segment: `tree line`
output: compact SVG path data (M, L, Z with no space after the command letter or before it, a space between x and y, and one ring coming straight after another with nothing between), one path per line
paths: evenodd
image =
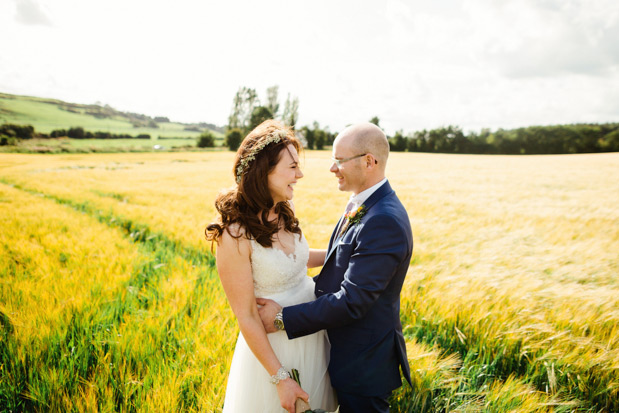
M465 134L458 126L451 126L428 130L417 131L406 136L400 131L396 132L394 136L389 138L392 151L426 152L472 154L565 154L611 152L619 152L619 123L607 123L603 124L582 124L539 126L533 126L507 130L502 129L492 132L488 129L483 129L480 133L472 132Z
M35 135L34 127L30 125L24 125L4 124L0 126L0 146L11 145L15 145L18 140L25 139L32 139Z
M149 139L152 137L148 134L140 134L133 136L129 134L116 134L108 132L98 131L94 132L86 131L81 127L73 127L68 129L63 129L53 130L49 135L50 138L68 137L74 139Z
M1 124L0 127L0 146L11 145L16 145L19 140L27 140L35 138L42 139L50 139L64 137L75 139L149 139L152 137L148 134L141 134L134 136L127 134L115 134L108 132L97 131L95 132L87 131L80 127L74 127L67 129L57 129L52 131L48 134L40 132L36 132L32 125Z
M30 125L2 124L0 127L0 146L15 145L21 140L27 140L36 138L41 139L50 139L66 137L73 139L143 139L148 140L152 137L148 134L141 134L134 136L127 134L115 134L108 132L97 131L97 132L86 131L81 127L74 127L67 129L57 129L47 134L35 131L34 127ZM196 146L203 148L216 146L216 136L211 130L206 130L199 135L196 141ZM175 138L178 139L195 139L193 138Z
M541 126L533 126L507 130L499 129L493 132L488 129L465 134L459 126L450 126L434 129L417 131L406 134L401 130L388 137L392 151L424 152L465 154L560 154L614 152L619 152L619 123L605 123L603 124L580 124ZM329 131L328 127L322 128L316 120L311 126L297 127L299 99L288 94L282 109L278 99L279 86L267 87L265 99L261 100L255 89L241 86L235 95L225 131L224 145L235 152L244 137L259 124L268 119L278 119L294 129L298 137L306 148L320 150L331 145L338 133ZM68 137L74 139L150 139L150 134L140 134L136 136L99 131L95 132L87 131L80 127L54 130L49 134L35 132L34 127L30 125L2 124L0 128L0 145L15 145L21 139ZM197 139L196 146L201 147L214 147L216 139L212 131L206 130ZM380 127L380 119L376 116L369 120ZM170 120L158 116L158 120L164 122Z
M459 126L450 126L404 134L402 130L388 137L392 151L424 152L466 154L560 154L614 152L619 151L619 123L607 123L603 124L581 124L526 127L508 130L500 129L494 132L483 128L480 133L472 132L465 134ZM255 89L242 86L234 97L231 111L226 129L224 143L231 150L236 151L243 138L260 123L268 119L278 119L294 129L297 136L306 148L320 150L327 146L331 146L337 133L330 132L328 128L321 128L318 122L313 122L312 126L295 127L298 116L299 100L288 95L283 112L279 114L278 86L269 87L266 92L266 98L261 101ZM369 120L380 127L380 119L376 116Z

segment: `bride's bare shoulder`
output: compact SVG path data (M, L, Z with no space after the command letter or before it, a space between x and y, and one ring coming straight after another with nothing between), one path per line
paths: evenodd
M226 231L223 232L226 233L230 236L236 238L246 238L245 233L245 228L238 223L233 223L228 226L227 225Z
M249 241L246 235L246 231L244 227L237 223L229 225L223 232L219 244L218 248L231 249L237 249L241 253L248 252L250 248L249 247Z

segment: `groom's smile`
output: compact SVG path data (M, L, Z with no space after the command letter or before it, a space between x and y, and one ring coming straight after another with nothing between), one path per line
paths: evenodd
M358 193L363 185L363 168L361 168L359 158L353 159L341 164L338 168L337 162L334 161L331 166L330 170L338 180L338 189L342 191ZM334 159L339 160L347 158L334 155Z

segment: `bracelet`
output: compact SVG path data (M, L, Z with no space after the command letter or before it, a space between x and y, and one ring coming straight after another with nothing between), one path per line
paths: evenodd
M270 377L270 383L277 385L281 380L284 380L291 377L288 371L285 370L284 366L283 366L278 369L278 370L276 374Z

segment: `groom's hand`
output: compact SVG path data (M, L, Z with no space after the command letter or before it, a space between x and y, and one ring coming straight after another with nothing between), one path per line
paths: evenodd
M275 317L278 312L282 311L282 307L277 303L273 300L261 298L257 298L256 301L258 305L258 311L262 321L264 327L267 333L272 333L278 331L274 324Z

